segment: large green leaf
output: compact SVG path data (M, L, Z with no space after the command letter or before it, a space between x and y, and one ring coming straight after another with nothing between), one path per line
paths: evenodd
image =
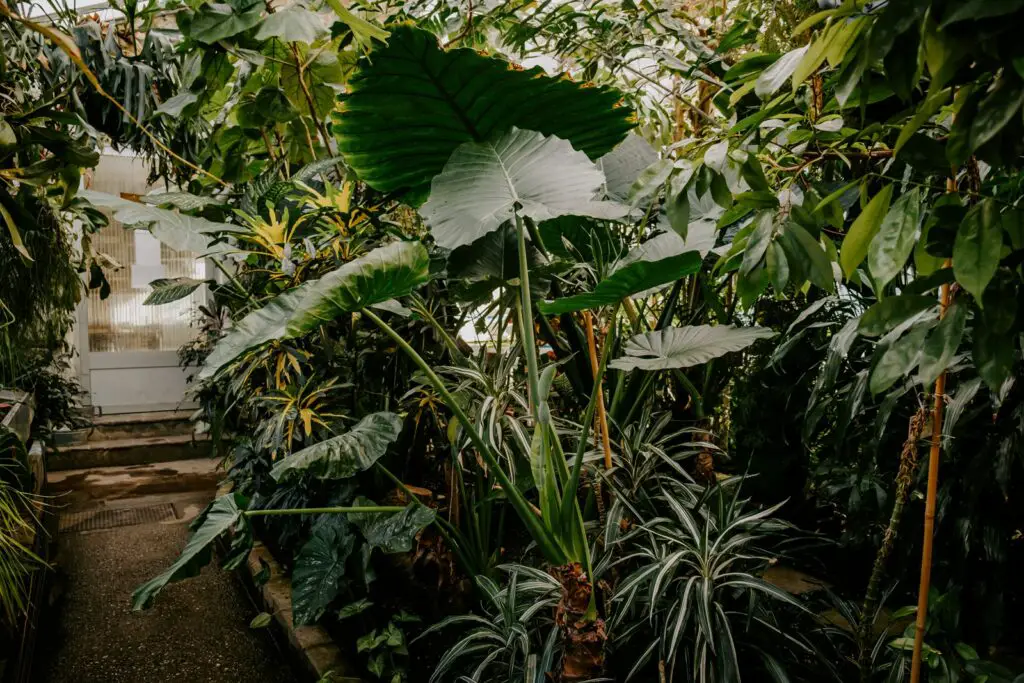
M127 200L111 195L90 190L81 190L78 194L96 206L112 211L114 219L120 222L127 228L146 229L158 240L175 250L193 252L205 255L226 255L235 251L231 246L223 243L210 245L217 235L239 231L238 226L210 221L197 217Z
M967 291L974 295L977 302L982 306L982 294L998 268L1002 244L1002 227L999 212L999 207L993 199L985 199L970 210L964 218L957 232L953 249L953 266L956 279Z
M915 188L898 199L886 215L877 234L872 240L868 249L868 268L875 280L877 287L883 288L900 272L914 248L920 225L921 215L921 205L920 190Z
M363 59L335 116L334 131L346 161L367 184L381 191L411 190L420 197L457 147L469 141L484 142L514 126L569 140L573 147L595 160L614 148L634 125L632 110L619 105L620 93L606 87L584 86L563 77L547 77L539 67L523 71L504 61L467 48L443 51L432 33L409 25L395 26L386 46L379 46Z
M928 330L926 326L918 326L903 336L880 349L871 369L869 380L869 387L872 394L878 394L888 389L898 380L908 375L918 363L922 355L922 350Z
M296 288L278 296L261 308L245 316L216 346L208 358L200 374L201 379L211 377L222 367L249 349L273 340L299 337L343 313L355 311L408 293L429 279L429 259L425 247L417 242L397 242L374 250L316 280L309 281Z
M408 552L412 549L416 534L435 520L436 514L434 510L414 502L408 504L403 511L395 513L350 513L349 518L360 530L366 540L372 547L379 548L386 553ZM359 496L352 505L359 507L367 507L376 505L373 501L365 497Z
M163 279L154 280L149 283L152 291L144 301L142 305L160 305L173 302L189 296L206 282L206 280L183 277Z
M196 195L186 192L165 192L144 195L139 198L142 203L158 206L167 204L184 211L196 211L209 206L224 206L224 202L216 198Z
M919 368L919 380L925 387L929 387L948 366L953 359L959 347L966 324L968 306L962 301L954 301L953 305L949 308L943 318L925 341Z
M440 247L451 249L470 243L512 219L515 206L519 213L538 222L564 215L580 215L603 218L617 218L625 214L625 206L594 200L605 180L601 172L582 152L576 152L567 141L554 137L547 137L537 132L512 128L495 141L466 143L456 149L440 174L433 179L429 199L420 210Z
M378 412L366 416L350 430L342 434L309 446L277 461L271 472L274 479L280 481L296 478L305 472L321 479L342 479L350 477L370 467L385 454L389 446L397 439L402 427L402 418L391 412Z
M241 11L226 3L205 3L183 25L184 31L188 37L201 43L212 44L237 35L259 24L263 14L263 8L261 4Z
M255 36L258 41L276 37L287 43L298 42L310 44L329 32L328 28L321 17L316 13L298 4L294 4L268 15L261 24Z
M933 299L925 296L904 294L897 296L892 296L876 303L867 309L861 317L858 328L859 333L866 336L879 336L885 334L897 326L922 312L935 307L938 303Z
M998 395L1005 380L1010 377L1016 359L1015 344L1015 335L1000 333L985 325L975 325L973 329L974 341L972 356L978 373L991 391Z
M844 238L840 253L840 263L846 276L850 277L867 255L870 244L879 229L884 218L887 214L893 191L892 184L886 186L874 196L854 222Z
M621 143L598 160L598 164L605 176L605 189L608 197L617 201L626 201L633 185L644 171L658 160L658 153L644 138L635 133L630 133Z
M551 301L541 301L537 303L538 310L547 315L554 315L614 304L629 296L666 284L698 271L702 262L699 252L688 252L657 261L636 261L617 270L597 284L593 291Z
M179 558L162 573L137 588L132 595L132 610L141 610L150 607L161 590L168 584L198 575L201 569L211 561L213 552L213 543L217 537L230 530L234 530L232 549L239 548L244 552L234 555L236 563L245 557L245 550L251 545L252 537L243 513L247 504L246 498L237 493L228 493L215 499L192 523L192 532Z
M314 526L312 536L303 546L296 557L292 578L292 597L294 622L296 626L315 623L324 613L329 605L338 595L341 581L345 574L346 563L354 548L357 539L348 520L342 515L331 515Z
M808 45L790 51L783 55L771 66L762 72L756 81L755 92L760 99L767 99L772 95L792 76L808 50Z
M701 364L731 352L743 350L758 340L774 337L776 333L770 329L759 327L735 327L731 325L700 325L665 329L634 336L626 342L623 356L610 362L609 367L627 371L635 369L652 370L683 368Z

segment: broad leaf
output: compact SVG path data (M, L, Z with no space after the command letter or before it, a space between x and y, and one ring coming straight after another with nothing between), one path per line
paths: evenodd
M412 550L415 538L419 531L434 521L436 515L435 511L412 501L403 511L395 513L351 513L348 518L358 527L368 544L387 553L407 552ZM362 507L376 505L373 501L364 497L358 497L352 505Z
M623 356L610 362L609 367L627 371L635 369L654 370L681 368L702 364L731 352L743 350L758 340L774 337L776 333L770 329L759 327L735 327L731 325L673 327L632 337L626 343Z
M324 613L329 605L338 595L341 581L345 574L345 565L355 546L356 538L349 521L340 515L332 515L314 526L312 537L303 546L296 557L292 577L292 597L295 626L315 623Z
M755 93L762 99L767 99L777 91L792 76L808 49L807 45L790 51L783 55L770 67L761 73L756 82Z
M496 141L483 143L469 142L456 149L440 174L433 179L429 199L420 210L440 247L451 249L470 243L512 219L515 207L519 207L519 213L538 222L564 215L580 215L605 218L624 216L625 208L619 205L593 200L605 182L600 170L581 152L576 152L567 141L535 132L513 128Z
M196 93L187 91L176 94L165 101L154 111L154 116L159 115L165 115L173 117L179 117L187 107L198 101L199 95Z
M246 499L238 493L228 493L215 499L192 523L192 532L179 558L162 573L137 588L132 595L132 607L135 611L149 608L161 590L168 584L199 575L201 569L211 561L213 553L213 543L220 535L232 529L236 532L231 548L243 550L236 555L243 560L252 541L252 536L243 514L247 503Z
M953 249L953 267L956 280L969 292L973 294L980 307L982 304L982 294L995 274L998 267L1002 245L1002 229L998 206L993 199L985 199L970 210L964 218L957 232Z
M402 418L391 412L379 412L367 415L349 431L309 446L278 460L271 471L272 478L283 482L307 473L321 479L342 479L350 477L370 467L385 454L389 446L397 439L402 427Z
M879 193L875 195L855 220L844 238L840 252L840 264L845 275L849 278L867 256L870 244L877 233L884 218L887 214L893 191L893 184L884 187Z
M702 262L699 252L689 252L656 261L635 261L613 272L610 276L599 282L593 291L551 301L541 301L536 304L542 314L554 315L615 304L627 297L676 280L698 271Z
M877 234L871 242L868 251L868 267L879 289L883 288L902 270L916 243L921 219L921 204L920 191L916 188L898 198L886 215Z
M242 11L236 11L232 5L224 3L204 3L183 27L184 31L188 37L201 43L212 44L237 35L259 24L262 18L263 6L259 5Z
M930 334L925 342L919 368L919 380L925 387L929 387L948 366L955 356L961 342L967 319L967 305L961 301L954 301L943 318Z
M327 27L319 15L297 4L276 11L265 18L255 36L259 40L265 40L271 38L278 38L286 43L298 42L310 44L329 32Z
M635 133L629 133L621 143L598 160L598 164L605 177L605 192L608 197L616 201L627 201L630 189L644 171L658 160L658 153L644 138Z
M484 142L514 126L570 141L573 147L596 160L614 148L634 125L631 110L618 104L621 94L606 87L583 86L563 77L547 77L539 67L521 71L501 59L484 56L469 47L442 51L433 33L407 25L395 26L386 46L379 46L362 61L335 116L334 130L342 155L363 181L379 191L412 190L414 197L421 197L457 147L469 141Z
M972 329L974 338L973 353L973 358L976 369L988 388L998 396L1004 381L1011 375L1016 359L1015 342L1014 335L1000 333L984 325L975 325Z
M161 305L182 299L189 296L200 287L207 282L206 280L183 277L166 279L158 279L148 283L153 290L144 301L142 305Z
M922 353L922 346L928 331L927 327L919 326L879 351L870 373L869 388L872 394L878 394L888 389L898 380L908 375L918 363Z
M376 249L316 280L309 281L292 290L279 295L269 303L238 321L227 335L219 341L208 358L200 374L200 378L212 377L222 367L249 349L273 340L299 337L343 313L356 311L371 305L407 294L429 279L429 259L425 247L417 242L397 242Z
M508 287L510 297L518 296L519 265L518 244L515 228L507 224L472 243L458 248L449 255L447 263L447 279L453 295L460 299L477 301L490 300L494 291L500 287ZM530 274L530 288L533 296L539 298L546 295L550 287L550 270L537 248L533 244L527 243L527 263ZM554 252L553 247L545 242L546 246Z
M915 295L901 295L889 297L873 305L861 316L858 328L860 334L871 337L883 335L914 316L937 305L936 300L925 296Z

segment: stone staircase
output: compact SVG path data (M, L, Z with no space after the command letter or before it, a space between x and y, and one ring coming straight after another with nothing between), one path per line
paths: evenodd
M73 470L102 467L118 467L168 462L211 457L213 453L212 444L207 434L195 434L193 424L189 421L190 411L162 411L156 412L102 416L93 419L93 426L85 443L61 446L50 453L47 464L50 471Z

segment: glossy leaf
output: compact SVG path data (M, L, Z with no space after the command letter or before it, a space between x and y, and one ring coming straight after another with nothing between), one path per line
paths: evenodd
M844 238L840 252L840 264L845 275L849 278L868 255L869 246L880 228L884 217L887 215L893 191L893 185L887 185L875 195L855 220Z
M774 337L776 333L770 329L759 327L735 327L731 325L700 325L665 329L634 336L626 342L623 356L615 359L609 363L609 367L626 371L637 369L646 370L657 370L681 368L698 365L731 352L743 350L758 340Z
M261 308L243 317L216 345L200 373L201 378L212 377L222 367L249 349L273 340L297 338L343 313L355 311L409 293L429 278L429 259L426 249L419 242L397 242L377 249L328 273L318 280L308 281L296 288L279 295Z
M148 297L143 301L143 305L161 305L182 299L189 296L200 287L207 282L206 280L183 277L166 279L158 279L149 283L152 290Z
M615 304L632 295L671 282L698 271L702 262L701 256L696 252L689 252L656 261L637 261L623 267L599 282L593 291L551 301L541 301L536 304L538 308L544 315L554 315Z
M982 306L982 294L995 274L998 267L1002 245L1002 228L998 205L994 200L986 199L970 209L964 218L957 232L953 248L953 266L956 279Z
M900 295L886 298L868 308L861 317L858 327L858 333L870 337L883 335L914 316L933 307L937 306L937 301L929 297L917 295Z
M511 220L517 206L520 215L539 222L565 215L578 215L605 218L621 217L626 211L624 206L593 200L605 182L601 171L581 152L576 152L567 141L535 132L513 128L497 140L483 143L469 142L456 149L442 171L431 183L430 197L420 210L439 246L450 249L473 242Z
M928 331L926 327L921 326L915 328L879 352L870 373L869 382L869 388L872 394L878 394L890 388L895 382L909 374L918 363L922 355L922 346Z
M349 522L342 516L333 515L314 526L313 536L305 543L297 555L292 575L292 598L295 626L315 623L323 614L339 593L341 581L345 574L346 563L354 548L357 540Z
M345 479L369 468L386 453L389 447L398 437L402 428L402 418L391 412L379 412L366 415L349 431L314 444L277 460L271 471L272 478L284 482L307 473L319 479Z
M238 12L232 5L224 3L204 3L191 18L187 25L186 33L189 38L207 44L213 44L244 32L260 23L264 8L260 5Z
M251 535L243 515L247 502L244 497L237 493L228 493L215 499L192 523L192 532L179 558L162 573L137 588L132 595L132 609L137 611L149 608L157 596L167 584L197 576L202 568L211 561L213 554L213 543L220 536L233 528L238 538L251 543Z
M902 270L916 243L921 220L921 200L920 191L916 188L903 195L894 203L882 222L878 232L870 243L867 257L869 270L879 289L883 288Z
M412 550L416 535L425 527L434 521L436 514L434 510L414 502L408 504L403 511L395 513L351 513L348 518L357 526L369 545L386 553L398 553ZM364 497L357 497L354 506L364 507L376 505L373 501Z
M349 81L349 89L335 118L334 132L345 160L367 184L380 191L412 190L413 197L424 195L432 178L440 172L455 149L467 142L484 142L514 127L564 139L594 160L600 158L622 141L634 124L631 110L619 105L620 92L604 87L585 87L565 78L547 77L539 67L520 71L501 59L485 56L470 48L441 50L433 33L407 25L395 26L386 46L378 46L361 64Z
M756 81L755 92L761 99L767 99L783 86L788 79L792 76L808 50L808 45L790 51L783 55L770 67L763 72Z
M966 324L968 307L963 301L954 301L939 324L932 330L924 344L919 370L919 380L923 386L928 387L932 385L938 377L949 365L955 356L961 342Z

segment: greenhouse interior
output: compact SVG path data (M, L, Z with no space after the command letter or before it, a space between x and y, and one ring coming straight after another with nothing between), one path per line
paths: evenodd
M1024 0L105 0L0 0L0 683L1024 683L1024 492L1024 358Z

